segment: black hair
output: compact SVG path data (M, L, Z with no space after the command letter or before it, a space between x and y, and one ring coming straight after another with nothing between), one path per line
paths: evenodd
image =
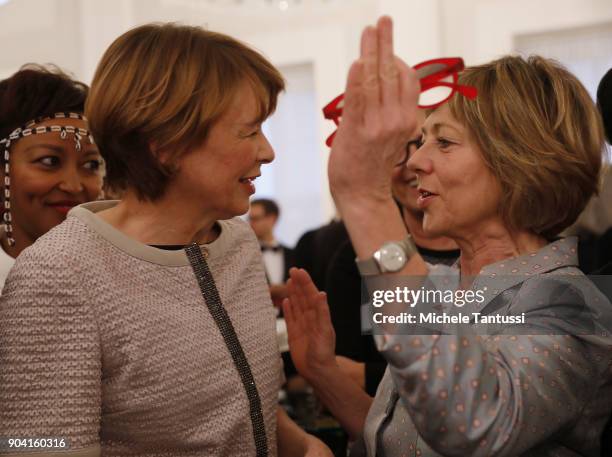
M264 215L274 215L278 218L280 215L280 210L278 204L274 200L262 198L260 199L256 199L251 202L251 206L256 205L261 205L264 209Z
M52 65L45 66L33 64L26 64L17 72L10 77L0 81L0 139L6 137L14 130L31 120L49 116L61 112L68 112L83 113L86 98L88 94L88 86L81 82L76 81L57 67Z
M609 143L612 143L612 67L604 76L600 82L597 91L597 105L601 113L603 121L606 136Z

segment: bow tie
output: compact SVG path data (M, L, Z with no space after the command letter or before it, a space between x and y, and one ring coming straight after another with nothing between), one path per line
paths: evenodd
M261 251L264 252L269 251L276 252L280 252L281 248L281 247L277 245L275 246L267 246L263 245L259 247L261 247Z

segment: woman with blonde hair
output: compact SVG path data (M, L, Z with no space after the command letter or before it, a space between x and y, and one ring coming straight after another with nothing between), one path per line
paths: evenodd
M66 221L21 254L8 280L0 304L0 437L44 437L46 450L55 455L104 456L267 456L282 455L331 456L322 443L299 429L277 406L278 389L282 382L273 311L267 290L258 243L247 224L235 217L246 212L262 166L271 162L275 156L261 129L262 122L275 110L277 96L285 85L279 72L260 54L228 36L193 27L170 24L154 24L138 27L118 37L105 53L95 73L86 109L93 135L105 159L108 185L123 196L120 201L95 202L72 209Z
M416 126L419 86L415 73L393 55L391 22L387 17L363 32L360 59L350 68L343 115L333 146L329 165L330 185L358 257L357 263L370 292L393 292L376 288L385 283L451 293L454 302L423 304L414 310L393 295L385 306L387 318L412 314L418 325L388 319L377 324L376 341L389 366L365 421L360 450L370 456L560 456L599 456L601 432L612 409L612 332L612 308L608 299L579 271L575 239L556 236L574 221L596 190L602 161L603 127L592 100L577 79L557 63L540 57L506 57L465 70L450 87L471 86L479 92L475 101L456 94L429 115L422 130L422 145L411 157L407 165L417 174L419 194L417 204L424 211L423 228L428 234L453 238L462 252L456 267L426 264L416 250L396 210L389 185L393 167ZM336 378L339 369L333 356L334 337L325 300L302 269L291 271L290 298L284 303L291 348L298 369L321 384ZM470 316L466 324L439 326L420 320L421 313L452 317ZM482 293L483 300L458 303L468 293ZM507 325L480 325L481 321L502 321ZM343 385L342 395L351 387Z

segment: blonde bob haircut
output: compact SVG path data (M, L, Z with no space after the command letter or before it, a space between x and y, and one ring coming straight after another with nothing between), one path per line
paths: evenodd
M176 160L184 153L204 142L211 127L227 109L237 91L245 82L250 85L257 100L259 111L258 121L264 121L275 109L278 95L284 88L284 81L278 70L259 53L229 36L195 27L168 23L144 25L128 31L115 40L104 54L95 73L86 106L86 114L96 142L106 162L108 187L118 192L130 189L142 200L154 201L162 196L176 169ZM164 163L160 162L158 154L164 152Z
M593 195L597 193L604 148L603 126L598 112L588 93L576 77L556 62L535 55L526 59L516 56L507 56L486 64L468 68L459 77L459 83L476 87L479 94L474 101L455 95L449 103L452 115L465 126L480 148L485 163L499 182L501 190L500 214L507 226L515 230L527 230L551 240L575 221Z

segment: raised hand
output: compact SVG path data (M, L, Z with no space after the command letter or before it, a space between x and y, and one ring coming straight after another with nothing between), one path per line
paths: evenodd
M328 169L331 190L341 213L344 206L365 199L369 201L388 201L391 197L391 175L394 164L399 161L407 143L414 134L417 126L417 108L419 84L415 71L393 54L392 22L389 17L382 17L375 27L367 27L362 34L360 58L351 66L347 83L342 119L333 143Z
M283 300L283 310L287 326L289 347L292 359L299 373L307 380L312 380L322 370L336 366L335 355L335 333L332 325L325 293L319 292L306 271L302 269L292 268L290 272L290 278L287 283L289 296Z

